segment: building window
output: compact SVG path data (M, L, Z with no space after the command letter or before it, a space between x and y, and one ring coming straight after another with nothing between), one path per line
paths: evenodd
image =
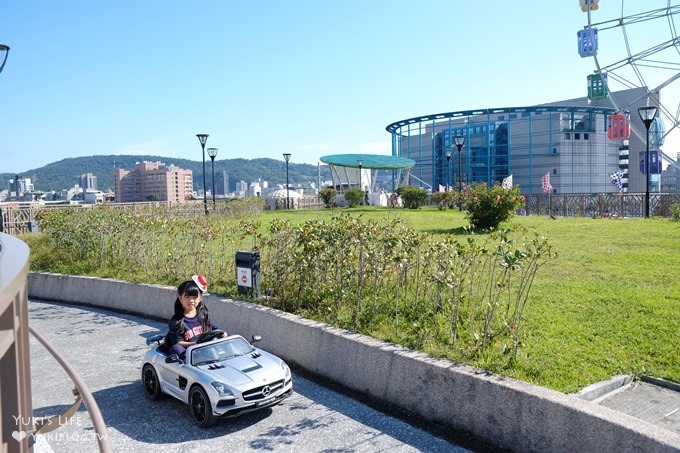
M571 137L570 133L566 132L568 133L565 133L565 138L566 140L570 140L571 138Z
M580 140L580 133L575 133L574 135L574 139L576 140Z
M583 139L585 140L589 140L589 135L588 133L584 133L583 135Z

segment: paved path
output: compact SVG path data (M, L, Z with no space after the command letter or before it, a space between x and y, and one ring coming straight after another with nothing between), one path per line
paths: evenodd
M144 397L139 378L142 358L146 350L145 338L166 329L165 324L138 317L113 313L98 309L40 301L29 301L30 325L54 345L84 379L99 405L109 430L109 439L115 452L198 452L209 451L252 452L256 451L275 452L454 452L470 451L326 388L294 373L294 395L278 406L220 422L213 428L203 430L192 425L186 405L170 397L153 403ZM51 355L31 336L31 366L34 415L39 418L62 412L73 400L70 381ZM72 452L97 451L97 442L87 413L83 405L69 424L40 437L35 452Z

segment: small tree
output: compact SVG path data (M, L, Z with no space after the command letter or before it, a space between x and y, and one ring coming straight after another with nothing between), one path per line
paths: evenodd
M396 189L397 194L401 197L404 203L404 207L411 209L417 209L426 204L428 200L429 194L427 190L413 186L403 186Z
M520 190L518 185L508 190L503 188L497 184L490 188L484 183L479 183L471 186L461 194L464 209L472 227L476 229L496 229L500 223L510 219L514 215L516 210L524 204L524 196L520 195Z
M323 200L324 204L327 208L331 207L331 203L334 201L337 194L337 190L331 187L324 187L319 193L319 194Z
M349 189L345 191L345 198L347 202L349 207L355 207L361 204L364 197L364 192L360 189Z

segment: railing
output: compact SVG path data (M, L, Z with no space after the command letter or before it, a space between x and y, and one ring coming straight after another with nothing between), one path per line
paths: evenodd
M531 215L536 214L569 217L604 217L608 216L629 217L644 217L644 193L601 193L599 194L537 194L525 196L526 202L519 214ZM0 231L12 235L38 231L39 225L35 215L42 209L56 209L73 206L83 209L92 209L96 205L18 206L5 205L0 207ZM148 208L172 208L173 215L182 217L193 218L205 215L205 208L202 202L194 201L182 204L163 202L113 203L103 205L111 209L123 209L148 213ZM651 193L650 198L650 212L651 216L671 217L670 209L673 204L680 203L680 193ZM325 207L321 198L315 195L296 198L290 202L297 209L316 209ZM209 204L209 214L228 214L233 211L229 203L220 202L215 205ZM262 199L262 205L252 205L250 209L285 209L285 201L274 206Z
M640 193L604 193L600 194L571 194L529 195L525 196L525 206L520 210L520 214L533 215L547 215L567 217L644 217L644 203L645 195ZM671 217L671 206L676 203L680 203L680 194L663 194L655 193L650 195L650 214L654 216Z
M53 417L58 423L42 423L33 417L31 388L28 313L28 291L27 282L29 263L29 249L23 242L6 234L0 233L0 393L2 413L0 428L0 452L16 453L31 452L36 435L56 428L66 423L80 405L81 397L84 402L91 419L99 445L99 451L107 453L112 452L106 427L98 407L91 393L82 380L54 348L32 329L29 330L57 360L75 384L77 401L63 414Z
M30 435L33 431L33 426L29 353L27 286L29 248L22 242L0 232L0 393L2 412L0 431L1 445L0 451L12 453L32 451Z

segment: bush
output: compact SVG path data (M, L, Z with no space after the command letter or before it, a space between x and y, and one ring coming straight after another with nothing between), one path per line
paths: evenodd
M510 219L518 208L522 206L524 202L524 198L519 191L519 186L515 186L510 190L502 188L499 184L495 184L492 188L487 187L486 183L479 183L471 186L461 194L463 206L471 225L475 229L496 229L500 223Z
M361 203L364 198L364 192L360 189L349 189L345 191L345 198L349 207L355 207L361 204Z
M417 209L426 204L428 200L429 194L428 190L423 189L413 186L403 186L396 189L397 194L402 198L405 207L411 209Z
M322 189L319 193L324 202L325 207L329 208L334 200L337 194L337 190L334 190L336 189L329 187L327 187Z
M680 221L680 203L675 203L671 205L670 211L672 220L676 221Z
M436 203L439 210L444 210L447 208L451 208L456 205L457 197L457 193L453 191L449 191L447 192L439 192L432 195L432 200Z

